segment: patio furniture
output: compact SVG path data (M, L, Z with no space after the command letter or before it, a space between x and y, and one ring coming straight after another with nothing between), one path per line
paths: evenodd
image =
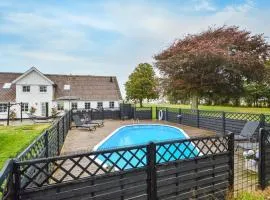
M83 117L84 115L84 120L85 124L95 124L99 127L103 127L104 125L104 121L102 120L90 120L92 119L87 116L89 115L84 114Z
M28 115L29 119L30 119L35 123L51 123L53 120L51 118L42 116L37 116L29 113L25 113Z
M254 121L248 121L244 126L239 135L235 135L235 141L251 141L254 136L256 131L260 124L260 122Z
M85 128L89 130L89 131L93 131L96 130L97 125L95 124L87 124L81 121L81 120L78 115L73 115L72 118L75 124L76 129L77 128L79 127L81 128Z

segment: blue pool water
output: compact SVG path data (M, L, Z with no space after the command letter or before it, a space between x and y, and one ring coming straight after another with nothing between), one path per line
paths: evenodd
M181 129L171 126L166 125L148 124L142 124L138 125L132 125L124 126L120 128L115 131L103 141L94 147L94 150L101 150L113 148L119 148L129 146L133 146L137 145L146 144L150 142L160 142L170 140L174 140L187 139L188 137L186 133ZM115 166L118 170L123 169L127 169L144 166L146 165L146 147L141 149L133 149L129 151L120 151L117 153L108 153L98 156L98 160L106 165L111 166ZM156 160L157 163L161 163L180 159L191 158L198 155L199 153L192 143L188 142L174 145L164 144L161 146L157 144L156 151L157 149Z

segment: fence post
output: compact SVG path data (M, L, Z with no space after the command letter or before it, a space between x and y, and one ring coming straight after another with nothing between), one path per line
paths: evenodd
M62 120L62 124L63 136L63 143L64 143L66 131L66 127L65 129L66 125L65 127L66 119L65 121L66 116L64 116Z
M166 121L168 121L168 108L166 107L165 120Z
M20 187L21 180L20 175L19 166L16 161L16 159L13 164L14 181L15 183L14 185L15 189L14 187L15 196L14 194L15 198L16 199L20 199L20 193L19 195L20 189L21 185Z
M71 129L72 121L72 110L69 110L69 131Z
M59 122L61 121L58 121L57 124L57 142L58 150L58 154L57 155L61 154L60 153L60 126Z
M231 191L232 192L233 192L234 184L234 133L230 132L228 138L228 143L229 159L229 168L230 166L229 173L229 184Z
M7 126L9 126L10 118L9 120L10 114L10 102L8 102L8 105L7 110L8 108L7 117Z
M198 108L197 110L197 127L199 128L200 127L199 122L199 118L200 112Z
M49 157L49 144L48 135L48 131L47 129L44 135L45 139L45 145L44 143L45 147L45 156L46 158Z
M153 107L151 105L150 109L151 107L151 120L153 120Z
M147 188L148 200L156 200L157 198L157 186L156 169L156 147L155 143L152 142L147 145L147 165L148 169L147 170Z
M264 190L266 186L266 182L265 177L266 176L265 171L265 138L266 140L265 135L266 134L264 129L260 128L259 133L259 158L258 173L259 185L262 190Z
M226 112L222 111L222 131L224 136L226 131L226 126L225 121L226 123L225 113Z
M264 128L265 126L265 115L264 114L260 114L260 128Z
M179 124L183 123L182 122L182 111L180 107L178 110L178 114Z

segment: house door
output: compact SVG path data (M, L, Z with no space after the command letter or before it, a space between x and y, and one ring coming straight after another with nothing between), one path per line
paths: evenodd
M48 117L49 115L48 110L49 112L48 103L49 102L42 102L41 105L41 115L45 117Z

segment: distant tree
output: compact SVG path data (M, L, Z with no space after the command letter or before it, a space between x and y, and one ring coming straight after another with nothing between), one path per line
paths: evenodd
M140 63L130 75L128 81L125 83L126 95L127 100L130 100L139 101L141 107L142 107L142 103L144 99L154 99L158 98L158 80L155 76L155 73L152 66L150 64L146 63Z
M251 33L245 30L241 30L235 26L224 26L217 28L211 28L198 34L192 35L188 35L182 39L175 41L171 46L154 57L156 60L156 66L168 81L167 89L173 90L179 92L184 93L190 96L192 101L192 109L198 109L198 98L205 95L212 95L229 96L235 99L235 103L239 102L239 94L244 91L244 81L255 81L261 78L265 69L264 63L269 55L269 46L264 38L262 34L258 35L251 35Z

